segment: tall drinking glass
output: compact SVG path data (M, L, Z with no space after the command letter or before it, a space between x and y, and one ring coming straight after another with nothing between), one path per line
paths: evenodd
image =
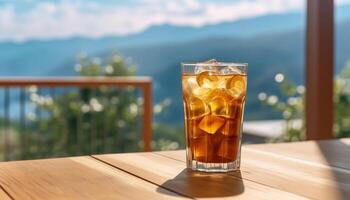
M224 172L238 170L240 166L240 152L242 128L247 82L247 64L239 63L230 63L218 62L214 60L200 63L182 63L182 89L185 119L186 148L187 154L187 167L194 170L209 172Z

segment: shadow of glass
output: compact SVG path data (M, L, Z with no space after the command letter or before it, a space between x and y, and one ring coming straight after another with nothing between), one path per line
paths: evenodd
M185 169L173 179L167 181L160 186L157 190L158 192L163 193L162 188L166 188L171 190L175 192L186 196L195 198L204 197L225 197L238 195L244 192L244 185L242 179L241 172L239 171L227 173L210 173L198 172L187 169Z
M345 179L346 175L344 175L342 170L338 170L340 169L338 168L348 170L350 174L350 159L349 155L350 151L350 141L348 144L340 140L333 140L329 141L325 140L326 141L318 141L317 144L323 156L327 162L329 166L331 166L333 176L337 182L339 190L338 191L341 198L342 199L350 199L350 191L348 187L344 187L344 186L349 185L349 180Z

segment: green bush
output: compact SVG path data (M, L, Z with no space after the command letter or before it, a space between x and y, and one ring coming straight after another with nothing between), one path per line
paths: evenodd
M269 95L265 93L259 93L258 98L263 104L271 107L280 112L286 123L284 134L281 137L270 140L273 142L286 141L284 142L305 140L305 131L304 108L304 95L305 89L303 85L297 85L291 81L285 79L283 74L276 74L275 79L280 89L280 99L275 95ZM334 133L337 138L350 137L350 63L348 63L339 74L339 75L335 77L334 92Z

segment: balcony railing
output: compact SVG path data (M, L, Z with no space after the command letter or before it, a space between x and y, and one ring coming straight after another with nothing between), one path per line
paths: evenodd
M2 107L1 126L0 124L3 139L2 150L4 159L6 160L13 159L8 155L15 148L25 149L28 144L28 141L24 140L16 147L11 146L9 143L12 130L11 125L13 118L12 116L16 116L16 122L20 135L25 135L27 131L27 120L26 113L28 109L28 96L27 92L28 88L37 88L37 94L43 94L45 90L47 94L54 97L65 95L65 91L69 88L76 88L81 89L96 90L102 87L109 89L118 88L128 89L129 88L141 89L143 96L141 106L142 114L142 131L143 151L151 151L152 125L152 81L150 77L53 77L27 78L11 78L7 77L5 78L0 78L0 88L3 92L3 100L0 99L0 103L3 103ZM18 109L11 109L13 96L16 92ZM44 118L45 114L40 112L40 108L36 108L37 120ZM95 127L95 130L91 131L91 143L94 143L94 138L98 132L97 127ZM83 124L78 124L77 133L79 128ZM36 137L45 137L45 135L40 135ZM37 144L39 149L41 144ZM93 119L89 122L93 123ZM42 132L36 131L40 134Z

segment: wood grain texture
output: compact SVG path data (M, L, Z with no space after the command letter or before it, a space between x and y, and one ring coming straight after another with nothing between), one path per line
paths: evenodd
M55 159L9 162L0 163L0 199L94 199L177 199L187 197L202 199L303 199L307 198L316 199L350 199L350 173L347 155L350 139L342 139L342 140L280 144L248 145L242 147L242 164L240 172L224 173L207 173L195 172L185 169L185 151L154 152L98 155L90 157L78 157Z
M252 151L248 149L243 149L242 154L242 173L245 178L277 188L311 198L316 199L340 199L350 196L350 171L334 168L316 163L305 162L301 160L292 159L282 156L276 156L259 151Z
M274 188L245 179L242 179L240 173L221 173L211 174L189 171L185 169L185 162L165 157L154 153L142 153L134 154L119 154L99 155L93 156L118 168L129 172L175 192L191 197L204 199L208 198L247 199L304 199L304 197ZM181 154L184 154L184 151L177 151Z
M291 143L266 144L262 145L246 145L245 148L259 150L285 156L289 158L293 158L312 162L346 169L350 169L350 138L346 139L333 140L315 141L310 141Z
M99 77L95 76L77 77L55 77L50 77L0 77L0 86L7 87L28 87L33 85L41 87L63 87L67 86L86 87L99 87L103 85L106 86L111 86L126 87L130 86L141 87L152 83L152 77L143 76L127 77L123 76L117 77Z
M0 199L3 200L12 200L12 199L1 187L0 189Z
M0 163L0 183L9 194L15 199L23 200L30 199L42 199L46 200L51 199L106 199L159 199L180 198L177 194L173 193L148 182L138 178L100 162L90 157L76 157L70 158L9 162Z
M270 149L276 144L270 144L266 145L253 145L260 148L256 150L248 145L242 147L242 160L241 171L243 179L251 180L263 184L286 191L297 194L316 199L344 199L350 197L350 171L341 168L337 168L311 161L301 160L264 151L264 146L271 146ZM157 154L184 162L185 162L185 151L173 151L171 152L157 152ZM286 148L291 149L290 145L285 147L278 143L279 147L278 151L282 151ZM308 142L303 145L306 149L311 147L307 147ZM316 158L322 156L315 153ZM297 147L303 149L299 146Z

